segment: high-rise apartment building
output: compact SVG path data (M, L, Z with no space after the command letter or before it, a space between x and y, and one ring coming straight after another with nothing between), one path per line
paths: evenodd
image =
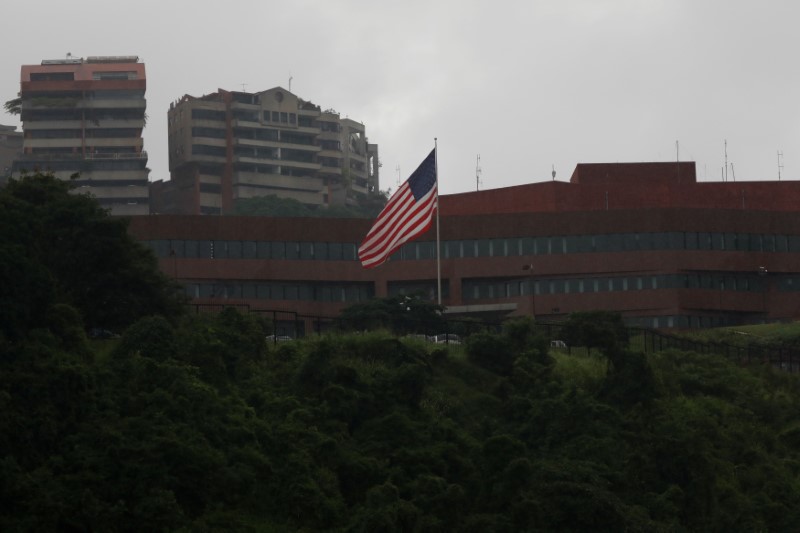
M134 56L101 56L97 57L43 60L40 65L24 65L21 70L21 114L23 134L23 154L14 162L13 173L17 175L24 171L50 171L62 179L73 179L79 192L88 192L115 215L149 214L149 198L147 154L143 148L142 132L146 119L146 87L145 66Z
M311 206L358 205L362 197L378 190L379 180L378 147L368 142L363 124L341 116L332 109L324 110L280 87L257 93L221 91L200 97L186 95L171 105L168 113L170 181L153 183L153 212L191 214L218 214L231 211L236 200L269 195L294 199Z

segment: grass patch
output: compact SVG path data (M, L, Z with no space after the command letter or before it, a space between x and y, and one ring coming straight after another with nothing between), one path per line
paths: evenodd
M573 349L572 353L557 352L551 351L550 354L556 362L552 374L564 383L572 384L576 387L591 393L596 392L601 386L607 373L607 362L605 358L598 355L589 356L576 354L577 350Z

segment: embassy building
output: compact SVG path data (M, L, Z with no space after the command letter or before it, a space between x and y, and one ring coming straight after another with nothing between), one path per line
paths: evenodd
M800 314L800 181L697 182L694 162L578 164L569 182L551 181L440 197L440 237L442 302L448 314L496 319L533 314L539 320L557 321L577 311L606 310L620 312L629 324L657 328L695 328L789 320ZM357 259L357 246L371 226L372 220L260 217L153 215L133 218L129 231L154 249L163 271L183 284L195 304L243 305L252 309L292 311L300 315L334 317L345 307L375 297L419 293L436 302L437 272L434 230L403 246L385 265L365 270Z

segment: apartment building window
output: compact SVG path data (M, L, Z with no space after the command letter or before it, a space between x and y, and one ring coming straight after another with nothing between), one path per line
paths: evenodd
M140 130L136 128L95 128L95 129L86 129L86 138L140 138Z
M244 104L257 105L259 101L258 95L256 95L245 93L233 93L232 97L233 101Z
M334 158L326 157L319 157L318 160L321 166L329 168L340 168L340 161Z
M335 122L319 121L320 129L324 132L332 132L337 133L341 132L341 125Z
M192 144L192 155L203 155L221 157L225 157L226 153L226 148L219 146L212 146L200 144Z
M43 73L31 73L30 77L31 81L70 81L74 80L74 72L45 72Z
M92 77L93 80L134 80L138 79L138 75L136 71L106 71L102 72L93 72Z
M200 127L192 127L192 137L198 137L217 138L222 139L226 138L226 130L222 128Z
M334 140L320 140L319 143L320 147L324 150L328 150L341 151L341 142Z
M200 108L196 108L192 110L192 119L199 120L225 121L226 115L224 111Z
M217 183L218 184L212 183L199 183L199 191L202 193L220 194L221 190L221 185Z
M251 122L258 122L258 112L254 111L238 109L233 109L233 118L236 119Z
M55 130L29 130L25 132L25 137L33 139L46 139L69 138L81 138L82 132L80 129L59 129Z
M144 99L144 91L140 90L96 90L98 91L93 91L86 96L90 99L96 99L101 100L110 99L117 100L122 99L129 100Z

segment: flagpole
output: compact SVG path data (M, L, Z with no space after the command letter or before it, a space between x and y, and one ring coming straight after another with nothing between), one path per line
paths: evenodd
M440 307L442 304L441 291L441 270L440 247L440 236L439 213L439 184L438 161L438 138L434 138L435 144L435 168L437 184L436 182L436 247L437 269L437 303Z

